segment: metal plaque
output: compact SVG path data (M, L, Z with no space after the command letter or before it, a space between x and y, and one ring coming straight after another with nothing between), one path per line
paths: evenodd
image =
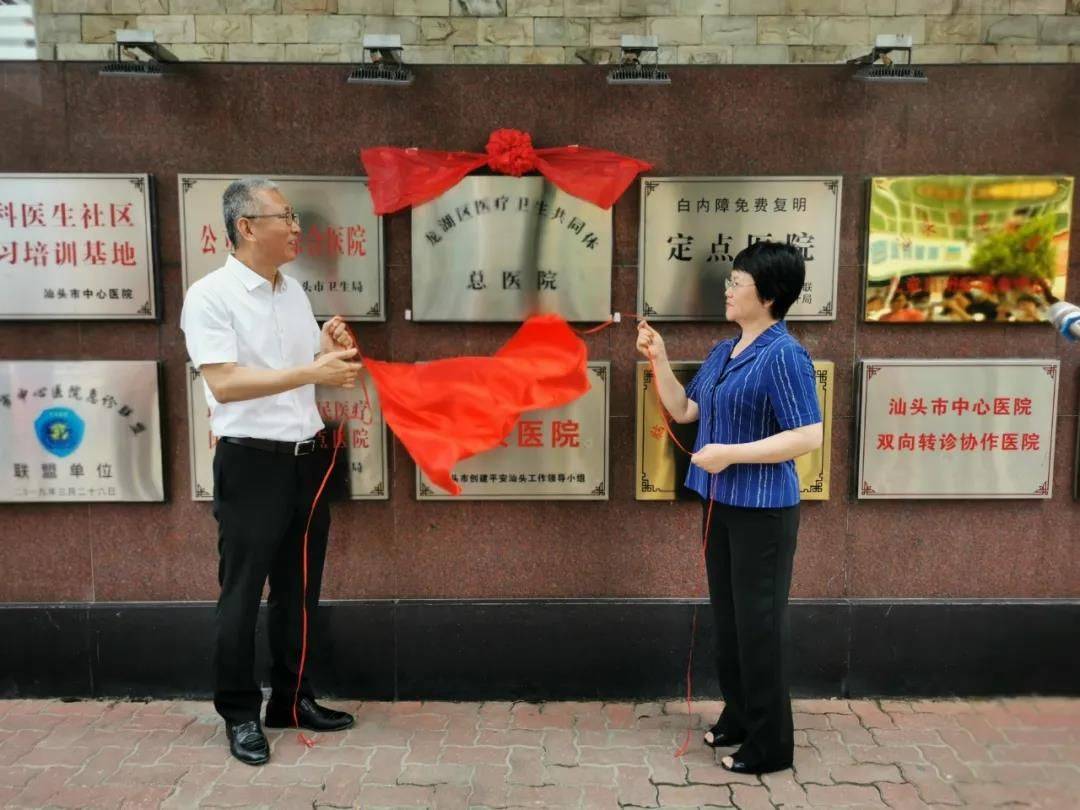
M611 317L612 212L565 193L541 177L467 177L439 197L412 210L412 314L413 320L444 321L519 321L538 312L559 314L571 321L602 321Z
M384 275L384 254L381 217L375 215L366 177L285 176L272 178L299 216L301 229L300 256L280 269L299 281L308 295L316 318L338 315L353 321L385 321ZM179 178L181 237L185 290L200 278L222 266L232 248L225 232L222 210L222 193L238 176L181 174Z
M1065 298L1074 179L1066 176L999 176L931 175L872 178L868 227L864 320L888 323L1034 323L1047 321L1047 310L1054 297Z
M683 487L689 464L689 457L675 446L666 430L649 363L640 360L636 369L637 406L635 455L636 495L637 500L658 500L669 501L681 498L697 498L697 494ZM819 403L823 417L823 447L795 459L800 482L800 500L829 500L829 493L833 400L834 364L830 361L814 361ZM683 425L671 422L671 429L684 447L692 449L698 427L697 422ZM672 369L677 379L685 386L701 366L701 362L671 362Z
M1074 471L1073 494L1074 500L1080 501L1080 418L1077 421L1077 431L1074 455Z
M941 360L895 359L863 359L857 377L860 387L857 497L865 499L1026 498L1051 499L1057 399L1060 361L1049 359Z
M462 494L454 497L439 488L417 468L416 481L417 500L607 500L609 496L608 481L609 437L609 388L610 364L606 362L589 362L590 391L563 407L540 410L524 414L504 441L503 446L462 461L454 468L453 477L462 488Z
M339 452L339 469L348 471L347 483L334 480L330 487L332 495L354 500L383 500L388 498L388 469L386 428L378 402L377 391L365 369L363 375L370 398L371 408L366 407L363 388L348 389L316 387L316 404L327 427L326 436L331 439L338 424L347 419L345 446ZM200 373L188 362L187 367L187 391L192 493L192 500L209 501L213 499L213 456L217 441L211 431L209 410Z
M730 274L734 257L744 248L763 239L794 244L805 258L806 274L802 293L788 312L788 320L834 320L839 248L842 178L836 177L646 177L642 179L639 246L638 312L658 321L721 321L725 319L724 282Z
M159 399L159 364L153 361L0 361L0 502L26 502L164 501L164 496Z
M157 314L154 269L152 182L148 174L5 174L0 174L0 286L4 291L0 305L0 320L154 320Z

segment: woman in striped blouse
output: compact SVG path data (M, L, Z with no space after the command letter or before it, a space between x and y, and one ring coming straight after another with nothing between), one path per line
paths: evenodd
M783 318L802 290L805 274L804 259L793 246L761 241L738 253L726 290L726 318L739 326L738 336L717 343L685 390L672 373L662 337L644 321L639 322L637 348L655 364L657 389L665 408L678 423L700 423L686 485L712 506L708 527L706 558L711 602L717 629L717 668L726 708L705 737L707 746L739 748L720 762L728 770L744 773L764 773L792 767L793 728L786 664L787 609L799 516L800 487L793 459L822 445L823 429L812 362L806 350L788 333Z

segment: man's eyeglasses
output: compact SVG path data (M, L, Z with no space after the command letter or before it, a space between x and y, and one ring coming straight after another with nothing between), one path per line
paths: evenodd
M725 290L730 290L736 288L755 286L755 282L751 281L742 283L735 283L732 279L728 278L724 280L724 286Z
M285 212L274 214L252 214L240 215L244 218L250 219L265 218L278 218L284 220L287 225L300 225L300 216L294 211L285 211Z

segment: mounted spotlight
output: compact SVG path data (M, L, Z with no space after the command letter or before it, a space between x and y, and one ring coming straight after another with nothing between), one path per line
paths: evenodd
M165 63L178 63L176 56L161 44L156 43L154 32L149 30L129 29L117 29L116 34L116 51L115 60L107 64L99 71L99 75L146 77L159 77L165 74ZM125 54L132 58L123 59Z
M376 34L368 34L363 37L365 63L354 67L347 80L348 83L407 86L412 84L414 76L410 68L403 63L402 55L403 51L400 35Z
M670 75L658 66L658 41L657 36L621 35L620 63L609 72L607 80L609 84L645 84L649 85L670 84Z
M921 67L911 65L912 39L910 35L881 34L876 37L874 47L869 54L848 60L848 64L860 65L853 78L862 81L881 83L926 83L928 80ZM894 51L906 52L907 56L906 64L895 64L888 54ZM876 64L880 58L881 64Z

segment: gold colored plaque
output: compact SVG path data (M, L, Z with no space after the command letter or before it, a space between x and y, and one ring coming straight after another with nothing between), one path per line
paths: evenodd
M636 461L636 499L641 500L657 500L668 501L687 496L682 486L689 463L688 457L674 445L664 426L664 418L653 386L652 373L648 363L638 362L636 372L636 389L637 393L635 457ZM830 361L814 361L819 402L823 417L824 439L822 447L797 459L796 464L800 479L801 500L829 500L833 386L835 375L834 363ZM697 432L697 423L682 425L672 422L671 427L679 441L686 449L691 449ZM700 362L677 361L670 363L676 377L684 385L689 382L700 366Z

